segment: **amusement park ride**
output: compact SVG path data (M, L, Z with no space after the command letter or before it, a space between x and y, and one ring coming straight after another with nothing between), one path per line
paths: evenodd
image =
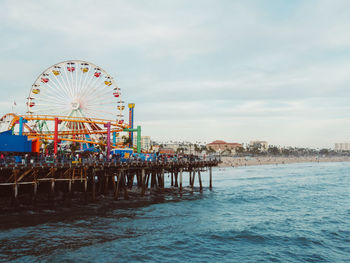
M94 149L96 145L106 147L107 153L114 148L124 148L124 144L117 139L121 132L129 132L130 143L128 147L132 147L133 132L137 132L137 151L140 152L141 127L133 128L133 113L135 104L129 103L129 124L124 123L123 114L125 107L121 97L120 89L110 75L100 67L89 62L78 60L72 60L55 64L43 71L35 81L30 90L27 100L27 114L21 115L10 113L5 115L0 119L1 123L6 125L8 130L12 130L14 134L28 137L33 140L33 150L39 152L41 143L53 141L54 145L54 153L57 153L59 145L78 144L82 150Z

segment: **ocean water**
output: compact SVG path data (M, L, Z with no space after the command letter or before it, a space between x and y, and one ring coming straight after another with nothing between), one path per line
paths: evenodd
M350 163L309 163L303 164L274 165L232 168L217 168L213 169L214 187L212 191L206 188L203 192L186 193L181 197L176 194L155 197L147 202L141 203L125 203L121 206L94 204L58 211L30 211L9 215L0 215L0 262L177 262L350 262ZM205 187L208 185L208 173L203 173ZM186 176L185 184L189 183Z

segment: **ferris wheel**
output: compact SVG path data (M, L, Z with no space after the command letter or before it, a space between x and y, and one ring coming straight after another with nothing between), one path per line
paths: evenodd
M92 63L80 60L71 60L58 63L48 68L40 74L33 84L27 99L28 114L36 114L55 115L84 118L99 118L116 120L120 123L123 123L123 111L125 107L121 97L120 90L112 77L100 67Z

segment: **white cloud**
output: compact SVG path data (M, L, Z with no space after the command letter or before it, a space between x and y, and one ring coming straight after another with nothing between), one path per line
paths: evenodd
M132 1L43 1L2 1L0 5L0 20L2 36L2 44L0 48L0 74L3 96L0 109L4 114L10 107L5 102L14 100L24 103L30 87L38 74L47 67L62 60L79 58L99 64L117 79L125 100L136 102L137 121L143 124L143 130L154 138L168 138L194 140L202 138L209 140L217 138L244 141L264 137L273 143L286 145L301 144L312 146L331 146L335 140L346 140L348 133L346 128L349 109L346 99L349 95L350 72L349 53L350 36L348 12L350 5L349 1L295 1L282 5L275 5L268 1Z

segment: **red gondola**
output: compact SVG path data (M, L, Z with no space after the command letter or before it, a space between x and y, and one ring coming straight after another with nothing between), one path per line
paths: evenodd
M124 120L120 120L119 119L118 124L123 124Z
M41 82L46 83L50 80L47 78L41 78Z
M67 70L70 72L74 72L75 71L75 67L67 67Z
M95 72L94 75L96 77L100 77L101 73L102 72Z
M121 95L117 92L114 92L113 95L115 97L119 97Z
M35 106L35 103L34 102L30 102L29 105L29 107L31 107Z

